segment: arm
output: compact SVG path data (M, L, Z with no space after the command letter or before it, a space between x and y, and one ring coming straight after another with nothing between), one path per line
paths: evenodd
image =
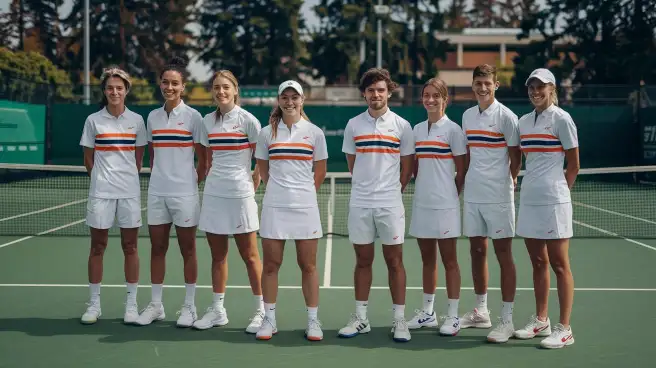
M93 148L85 147L84 148L84 165L88 173L90 176L94 165L94 155L95 151Z
M262 180L265 184L266 185L268 181L269 177L269 161L267 160L258 159L257 158L256 163L259 169L259 173Z
M323 183L326 176L327 168L327 160L321 160L319 161L315 161L314 166L314 181L315 189L318 193L320 187Z
M410 181L414 170L415 154L409 154L411 155L402 156L400 160L401 170L400 178L401 184L401 192L403 193L407 185Z
M519 174L521 168L522 162L522 154L519 146L509 146L508 149L510 160L510 170L513 182L514 187L518 186L517 185L517 178Z
M256 164L252 173L252 178L254 186L254 191L258 191L256 190L258 189L262 179L260 173L260 169L259 165ZM256 149L253 149L253 153L255 150ZM254 153L253 156L254 158Z
M579 155L579 151L578 147L576 147L565 151L565 157L567 162L565 176L568 186L570 190L572 189L579 171L580 167Z
M418 172L419 162L415 155L413 170L413 174L414 178L417 178Z
M135 148L135 152L136 164L138 172L141 172L143 163L143 159L145 151L145 146L138 146Z
M356 155L352 154L346 154L347 163L348 169L352 176L353 173L353 170L356 157Z
M149 156L149 166L152 170L153 167L154 161L154 149L152 145L152 142L149 142L148 146Z
M458 156L454 156L454 162L456 169L456 173L455 182L457 190L458 195L460 195L464 186L465 179L466 173L468 169L468 164L467 155L460 155Z
M207 151L206 147L199 143L194 143L194 147L197 157L197 166L196 168L198 180L199 183L205 180L208 171L207 162Z
M206 160L206 176L209 175L210 170L212 165L213 159L213 152L211 148L210 147L206 147L206 156L205 154Z

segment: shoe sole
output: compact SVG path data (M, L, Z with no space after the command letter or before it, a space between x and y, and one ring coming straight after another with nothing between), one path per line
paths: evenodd
M484 329L493 327L491 322L488 323L477 323L470 325L462 325L461 323L461 329L473 328L477 328Z
M425 325L415 326L411 327L409 326L407 327L411 330L418 330L424 328L435 328L439 326L439 325L436 321L433 325L433 323Z
M191 327L198 330L207 330L216 327L222 327L228 324L229 321L227 320L226 319L225 323L213 323L211 324L207 327L199 327L195 325L195 321L190 327Z
M547 349L558 349L574 344L574 340L573 338L564 344L560 345L548 345L540 344L542 348Z
M163 315L154 319L149 323L145 324L141 324L137 321L134 322L133 325L140 326L147 326L155 322L157 322L165 320L165 315Z
M277 331L276 331L271 334L273 335L267 336L256 336L257 341L258 340L262 340L265 341L270 340L273 336L277 334Z

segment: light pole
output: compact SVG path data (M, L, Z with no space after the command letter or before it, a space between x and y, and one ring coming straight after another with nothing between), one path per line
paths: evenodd
M84 3L84 69L84 102L86 106L90 104L90 42L89 12L89 0L85 0Z
M378 5L374 5L374 11L377 16L377 51L376 66L380 69L382 66L382 21L381 17L385 15L389 14L390 10L389 6L383 4L383 0L378 0Z

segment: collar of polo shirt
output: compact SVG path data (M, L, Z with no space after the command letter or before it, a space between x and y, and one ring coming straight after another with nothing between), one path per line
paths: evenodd
M388 105L387 110L382 116L381 116L377 119L370 115L369 110L367 110L366 117L368 122L374 123L378 120L380 120L380 122L384 122L388 120L388 119L391 115L391 110Z
M538 112L534 109L532 113L534 114L536 118L539 116L544 116L547 114L552 113L556 110L557 106L555 104L551 104L549 107L540 113L536 113Z
M295 129L301 128L304 123L306 123L305 119L301 117L301 119L297 122L293 124L292 125L292 129L297 128ZM283 129L287 129L287 125L284 123L282 119L279 122L278 127L277 129L279 130L285 128Z
M176 115L181 112L185 105L184 101L182 99L179 104L173 109L171 110L170 115ZM165 104L163 107L164 111L166 111L165 108Z
M498 100L495 98L493 102L488 108L481 112L479 106L479 113L484 116L487 116L493 113L499 106Z
M118 119L122 118L127 111L129 111L129 110L126 105L124 108L124 111L117 117L116 117L109 112L107 108L107 106L105 106L102 111L102 115L105 117L114 119Z
M230 118L234 116L238 112L240 108L238 105L234 105L233 109L232 109L223 116L226 118Z

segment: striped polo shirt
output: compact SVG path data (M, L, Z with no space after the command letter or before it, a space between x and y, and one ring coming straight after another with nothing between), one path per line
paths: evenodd
M372 208L397 207L403 205L400 178L400 158L415 153L414 137L410 123L389 109L380 117L375 119L366 111L349 120L345 128L342 149L344 153L356 156L352 174L352 184L350 202L351 207Z
M571 195L564 175L565 161L565 151L578 147L577 128L569 113L555 105L551 106L539 114L534 111L521 117L519 121L519 128L521 149L525 157L526 166L525 175L521 180L520 203L534 205L544 205L571 202Z
M464 201L472 203L508 203L514 201L514 190L510 168L510 160L508 147L515 147L519 145L519 132L517 122L518 118L512 111L496 100L487 109L481 112L479 106L475 106L465 111L462 120L462 128L466 133L470 155L469 167L465 178Z
M210 171L205 183L204 194L226 198L242 198L254 196L254 187L251 174L252 158L261 128L261 124L255 116L239 106L235 106L232 110L222 115L215 111L205 116L203 121L208 138L212 161Z
M455 169L454 156L467 155L467 141L462 129L445 115L437 122L430 124L426 121L417 124L414 128L416 158L418 163L417 174L415 181L414 206L433 209L450 209L459 207L459 198L455 184Z
M94 165L91 173L89 193L90 197L109 199L134 198L140 196L140 185L135 152L136 148L147 144L147 135L143 119L140 115L131 111L126 107L124 112L119 117L114 117L105 108L88 116L85 122L80 142L81 146L94 149Z
M328 156L325 136L322 130L315 125L303 119L291 126L291 131L282 121L278 122L276 137L272 137L272 126L268 125L261 130L257 144L255 156L258 160L269 160L269 176L263 201L263 206L274 207L299 208L310 208L318 205L314 181L313 166L315 161L327 160Z
M163 106L152 111L147 118L148 139L152 146L154 154L148 191L149 195L162 196L173 196L178 197L194 195L198 193L198 186L194 155L194 144L208 145L202 122L202 115L182 101L168 115Z

